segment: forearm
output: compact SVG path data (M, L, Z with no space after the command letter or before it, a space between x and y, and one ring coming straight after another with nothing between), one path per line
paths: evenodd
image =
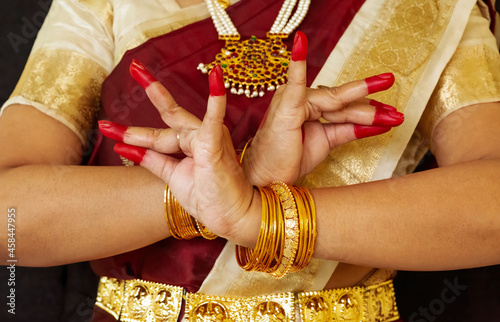
M170 236L165 220L163 204L163 196L164 182L141 167L95 167L73 166L29 165L0 171L0 210L4 229L0 233L2 244L6 245L8 208L16 207L16 255L20 265L35 266L48 266L100 258L125 252L145 246Z
M318 235L315 256L321 258L367 266L409 270L431 270L454 269L495 264L500 263L500 252L497 247L500 243L500 160L480 160L440 168L410 175L406 177L338 188L312 189L317 208Z

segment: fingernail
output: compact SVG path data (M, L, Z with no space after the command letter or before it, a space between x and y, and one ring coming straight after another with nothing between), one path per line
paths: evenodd
M388 111L396 111L398 110L394 107L372 99L369 104L375 107L379 107Z
M133 60L129 69L131 76L145 89L151 85L153 83L157 81L151 74L143 64L134 59Z
M404 114L399 112L392 107L393 106L385 105L384 106L376 107L376 110L374 118L373 125L390 126L397 126L403 123L404 119Z
M291 53L291 59L294 61L301 61L306 60L307 53L308 47L308 40L305 34L300 31L297 31L295 35L294 42Z
M386 90L392 86L394 82L395 79L393 74L391 73L385 73L379 75L373 76L365 79L365 81L367 85L369 94L381 91Z
M223 76L222 69L218 63L211 71L209 75L209 81L210 95L213 96L222 96L226 94L226 90Z
M125 158L138 164L140 164L143 160L146 153L147 149L140 147L133 146L122 143L118 143L114 146L113 150L118 154Z
M99 122L98 120L99 129L102 134L107 137L117 141L123 142L124 137L125 133L128 128L129 127L106 120L100 120Z
M387 132L392 128L388 126L370 126L354 124L354 131L356 138L360 139L363 138L372 136L380 134Z

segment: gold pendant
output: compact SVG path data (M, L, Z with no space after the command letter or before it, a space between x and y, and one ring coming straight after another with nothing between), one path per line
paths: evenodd
M263 40L253 36L249 39L244 41L240 41L239 37L227 37L225 45L217 55L215 61L209 64L199 64L198 69L205 73L209 73L214 66L218 63L222 68L224 77L225 87L229 89L231 93L251 97L262 97L266 91L274 91L281 85L286 83L290 56L290 53L282 41L282 37L287 35L269 35Z

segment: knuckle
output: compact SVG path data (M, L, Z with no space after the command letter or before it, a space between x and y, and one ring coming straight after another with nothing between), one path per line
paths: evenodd
M158 147L161 140L162 134L162 129L154 128L150 134L150 136L149 140L151 144L151 148L155 149L156 151Z
M327 90L328 95L329 95L331 100L342 109L343 109L347 108L348 104L343 98L342 92L340 88L338 87L332 87Z

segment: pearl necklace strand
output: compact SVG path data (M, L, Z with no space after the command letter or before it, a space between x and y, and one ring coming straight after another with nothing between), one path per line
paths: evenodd
M289 19L298 0L285 0L274 23L269 32L271 34L289 35L302 21L307 13L311 0L299 0L297 7L297 9L291 19ZM222 4L216 0L205 0L207 7L220 38L225 39L233 39L237 37L239 40L239 33Z
M225 85L233 94L244 95L248 97L262 97L266 91L274 91L282 84L286 83L290 52L286 48L281 39L286 38L292 33L303 20L308 10L311 0L285 0L265 40L257 39L254 35L248 40L240 41L240 35L226 11L225 6L221 0L205 0L209 12L220 39L226 41L226 45L216 57L215 61L207 65L200 63L197 69L207 74L217 63L223 68ZM296 6L295 13L291 14Z

